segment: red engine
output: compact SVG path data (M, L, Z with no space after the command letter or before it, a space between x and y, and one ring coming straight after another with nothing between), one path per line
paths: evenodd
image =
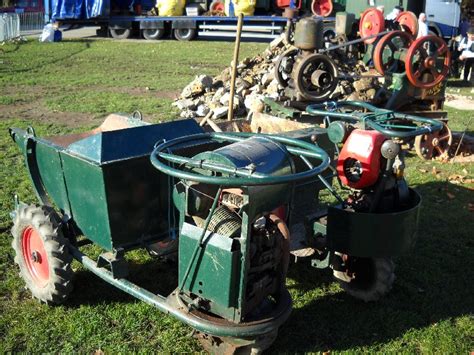
M387 138L382 134L374 130L370 131L357 129L350 134L341 151L338 159L337 168L338 174L343 184L356 189L362 189L371 186L376 183L379 177L381 168L381 147L383 143Z

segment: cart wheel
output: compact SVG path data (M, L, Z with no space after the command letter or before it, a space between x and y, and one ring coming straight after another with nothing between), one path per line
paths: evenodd
M113 38L116 39L125 39L130 38L131 34L131 29L110 29L110 33Z
M341 271L333 271L334 276L340 283L345 292L357 299L367 302L372 301L376 301L386 294L390 291L394 282L395 278L394 270L395 266L391 258L363 258L353 257L343 254L342 259L347 268L345 272Z
M24 280L27 287L35 298L50 305L63 303L72 290L72 279L73 273L70 265L72 258L68 251L65 239L59 226L59 218L53 209L45 206L41 207L30 205L19 209L11 232L13 236L12 246L15 251L15 263L20 267L20 275Z
M449 150L452 144L453 137L451 131L445 122L443 123L443 127L440 131L429 134L418 136L415 139L415 149L417 154L421 159L428 160L441 156L448 156Z
M165 29L143 29L142 32L142 36L147 40L157 40L161 39L164 35L165 33Z
M174 36L177 40L182 41L189 41L195 38L196 34L196 29L189 28L185 28L183 29L175 29L173 30Z

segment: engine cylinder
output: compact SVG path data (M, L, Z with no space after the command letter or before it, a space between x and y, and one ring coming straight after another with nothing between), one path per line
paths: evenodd
M324 39L323 35L324 31L323 21L321 19L309 18L304 18L296 23L294 37L294 45L298 48L304 50L314 50L318 49L323 48L324 44Z

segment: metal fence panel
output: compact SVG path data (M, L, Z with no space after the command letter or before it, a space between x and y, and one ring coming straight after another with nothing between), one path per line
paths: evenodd
M27 12L19 14L20 20L20 31L23 32L41 30L43 29L45 23L44 18L44 12Z
M20 22L19 15L14 13L0 13L0 42L6 41L20 37Z

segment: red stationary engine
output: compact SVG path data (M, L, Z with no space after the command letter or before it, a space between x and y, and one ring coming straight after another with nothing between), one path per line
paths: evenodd
M356 129L348 137L341 151L338 159L337 168L338 174L343 184L355 189L362 189L374 185L377 181L380 175L381 167L381 149L382 145L387 138L380 132L373 130L364 130Z

